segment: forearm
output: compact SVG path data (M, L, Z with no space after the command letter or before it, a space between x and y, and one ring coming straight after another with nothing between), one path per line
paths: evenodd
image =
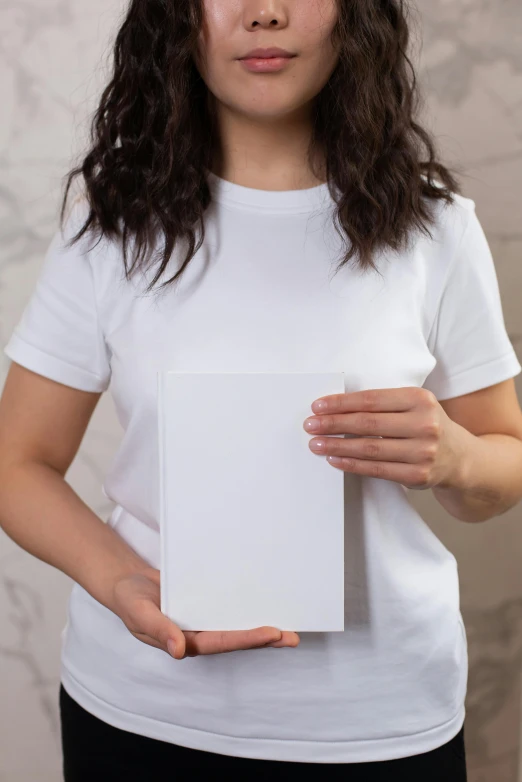
M146 572L152 568L119 536L86 505L57 471L45 464L31 462L7 468L0 473L0 524L8 536L29 553L62 571L83 587L97 600L111 610L113 585L121 577L132 572Z
M454 471L447 481L433 488L434 495L439 503L454 517L466 522L480 522L502 514L516 505L522 497L522 441L512 436L501 434L487 434L476 436L460 426L459 439L461 455L458 468Z

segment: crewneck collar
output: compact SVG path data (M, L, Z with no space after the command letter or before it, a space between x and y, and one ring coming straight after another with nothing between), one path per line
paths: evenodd
M327 183L305 189L280 191L255 189L236 184L222 178L208 171L208 179L213 199L225 205L250 211L263 211L277 213L307 213L331 205L332 200Z

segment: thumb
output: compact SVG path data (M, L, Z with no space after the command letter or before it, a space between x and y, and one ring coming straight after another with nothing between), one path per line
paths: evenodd
M163 613L153 601L148 601L142 605L141 620L141 624L144 632L159 642L164 650L177 659L181 659L185 656L186 648L186 642L185 635L179 627Z
M186 653L186 639L184 634L178 626L162 613L163 618L159 629L160 633L160 640L164 645L169 654L176 659L183 659Z
M167 638L166 646L169 654L176 659L184 659L186 652L186 639L184 633L180 630L178 626L171 622L170 623L170 627Z

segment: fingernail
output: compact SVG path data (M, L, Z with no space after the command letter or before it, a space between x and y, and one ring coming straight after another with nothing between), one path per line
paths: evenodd
M321 424L318 418L309 418L305 423L305 428L309 431L316 431L320 429Z
M311 449L316 450L324 450L326 444L324 440L311 440L309 445Z
M342 458L337 456L330 455L327 458L328 461L333 464L341 464L342 462Z
M176 646L174 641L172 639L168 639L167 644L168 650L170 654L174 657L175 655Z

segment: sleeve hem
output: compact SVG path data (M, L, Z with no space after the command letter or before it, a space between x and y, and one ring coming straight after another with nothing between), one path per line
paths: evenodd
M4 353L12 360L30 370L62 384L81 390L95 392L102 392L108 388L109 382L100 376L64 361L41 350L23 339L14 332L4 349Z
M514 351L511 351L503 356L462 371L448 378L442 383L428 386L433 392L438 400L443 400L459 396L485 388L516 376L522 371L522 367Z

